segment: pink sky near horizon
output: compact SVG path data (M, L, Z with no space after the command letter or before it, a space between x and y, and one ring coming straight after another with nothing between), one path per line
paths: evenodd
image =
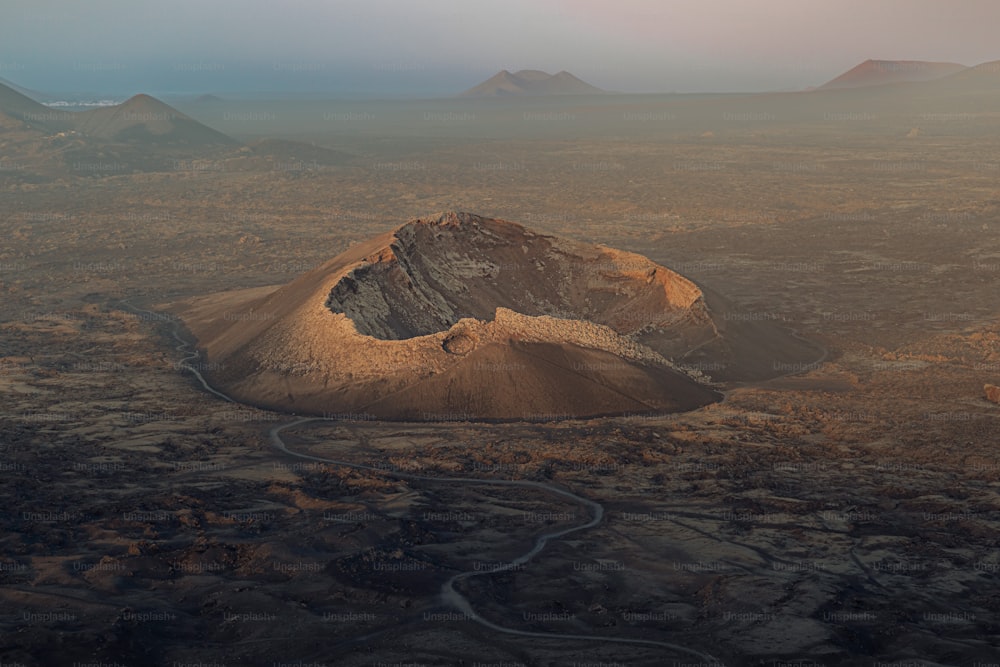
M174 0L170 3L148 3L131 0L95 0L84 5L74 0L4 0L4 17L0 24L0 76L39 86L107 85L131 76L129 87L158 78L163 87L219 89L266 87L293 80L292 87L329 86L314 75L289 76L290 66L302 66L301 71L327 73L343 86L393 79L384 86L412 85L416 89L452 90L472 86L500 69L566 70L599 87L630 92L787 90L820 85L868 58L951 61L969 65L1000 59L1000 45L994 32L1000 23L1000 0L545 0L283 0ZM197 70L186 78L175 74L200 63L219 65L215 70Z
M819 61L841 58L844 62L859 63L859 51L874 59L946 60L971 65L1000 58L1000 45L995 40L997 23L988 19L1000 20L1000 3L995 0L960 0L954 3L937 0L839 0L830 3L813 0L701 0L697 2L664 0L552 0L566 17L629 37L648 45L657 42L676 52L719 60L750 58L751 62L774 63L793 57Z

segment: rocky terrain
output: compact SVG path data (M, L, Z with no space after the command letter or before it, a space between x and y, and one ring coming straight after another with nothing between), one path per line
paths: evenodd
M1000 206L996 84L974 82L944 97L933 81L872 89L703 100L610 100L508 101L510 121L477 107L475 120L425 120L424 111L460 114L482 101L311 107L268 129L359 156L349 167L326 167L322 152L291 163L288 144L248 145L242 156L150 172L64 170L44 180L60 139L2 117L0 279L0 663L30 666L329 665L713 665L662 642L711 655L727 667L922 665L981 667L995 663L1000 640L997 555L1000 407L984 399L984 384L1000 385ZM256 325L244 304L282 291L345 251L360 260L379 249L366 243L404 225L406 212L459 209L524 222L542 235L634 251L694 282L735 360L740 339L757 346L759 382L708 344L672 362L708 374L725 396L696 410L575 419L553 414L518 422L380 421L358 412L302 423L301 417L234 404L208 391L182 364L210 373L231 370L177 349L186 332L162 303L214 310L219 328ZM483 380L523 391L534 343L468 349L461 335L447 343ZM604 506L601 523L551 542L523 568L500 570L549 532L585 525L593 508L556 492L445 481L454 478L545 483ZM434 337L473 322L477 337L495 327L558 327L565 318L509 304L491 317L459 309ZM828 349L827 356L768 357L760 346L789 328ZM469 571L483 573L455 585L477 614L499 627L550 635L513 636L477 622L441 599L442 583ZM626 357L593 349L567 361L609 373ZM206 104L206 123L232 133L222 114L245 111L233 102ZM289 388L314 360L276 370ZM622 338L655 351L657 331L635 332ZM577 121L526 121L524 115L550 111ZM336 280L314 289L320 314ZM323 460L302 459L272 446L278 427L289 451ZM983 67L967 76L986 83L999 72Z

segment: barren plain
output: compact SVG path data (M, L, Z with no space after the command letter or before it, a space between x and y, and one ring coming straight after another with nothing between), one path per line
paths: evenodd
M355 103L284 111L276 105L181 110L240 141L295 140L255 153L237 148L142 169L41 169L13 152L0 172L0 466L0 658L5 665L451 665L987 665L1000 656L1000 453L1000 406L984 400L983 385L1000 381L1000 116L978 97L893 100L884 94L835 91L808 96L593 99ZM284 284L355 245L419 215L456 209L522 222L544 232L640 253L732 301L731 322L776 322L826 350L820 362L782 367L776 380L724 384L724 400L690 412L581 419L570 413L508 424L382 422L344 413L313 421L233 403L205 388L191 370L216 371L190 352L196 343L165 305L208 294ZM587 524L596 524L552 539L524 563L540 536ZM95 161L128 165L130 152Z

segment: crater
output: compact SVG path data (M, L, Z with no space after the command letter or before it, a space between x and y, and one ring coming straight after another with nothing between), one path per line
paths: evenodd
M180 312L212 369L205 376L233 398L264 407L304 414L356 413L379 419L426 421L456 417L471 420L532 420L543 414L579 417L691 410L720 400L719 383L767 378L817 360L818 348L768 321L744 321L717 315L733 311L723 298L639 254L537 233L515 223L456 211L413 220L353 248L286 285L206 296L183 303Z

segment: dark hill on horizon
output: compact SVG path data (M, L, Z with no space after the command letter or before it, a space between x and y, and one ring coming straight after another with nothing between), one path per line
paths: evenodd
M56 96L27 88L21 86L16 83L2 77L0 77L0 85L6 86L39 103L45 103L57 100Z
M0 113L23 123L29 127L44 131L55 132L69 129L73 127L74 114L68 112L54 110L38 102L11 86L0 82Z
M843 88L851 88L884 85L894 83L927 81L944 77L966 69L965 65L955 63L903 60L882 60L868 59L819 87L820 90Z
M991 61L971 67L963 67L949 74L923 80L898 81L879 85L815 89L806 95L823 96L830 105L840 102L860 105L873 112L905 114L910 113L916 121L938 118L955 118L992 113L1000 102L1000 61Z
M523 70L513 73L503 70L491 78L463 92L462 97L491 97L606 94L606 92L581 80L569 72L563 71L553 75L537 70Z
M161 101L146 95L138 95L119 105L83 111L70 111L50 108L8 86L0 84L0 129L4 131L5 160L18 166L14 172L4 174L4 182L40 182L66 177L99 177L132 173L172 171L185 161L210 157L223 158L241 146L239 142L187 116Z
M189 146L234 146L240 144L236 140L193 119L167 104L149 95L138 94L121 104L82 111L68 111L52 109L34 100L13 87L0 83L0 114L24 123L27 127L50 133L73 130L86 137L109 142L167 144Z
M193 119L163 102L148 95L138 94L119 105L79 112L75 124L76 129L86 136L114 142L127 142L192 146L233 146L239 144L236 140Z
M979 64L975 66L966 68L946 76L927 82L930 89L938 88L943 92L948 90L985 91L993 91L1000 90L1000 60L996 60Z

